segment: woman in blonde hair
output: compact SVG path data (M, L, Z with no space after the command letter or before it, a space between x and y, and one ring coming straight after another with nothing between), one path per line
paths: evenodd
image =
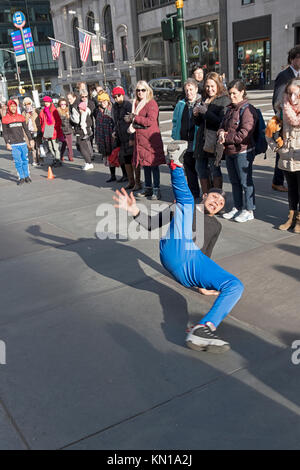
M163 145L158 122L159 110L157 103L153 98L153 92L150 86L144 81L139 81L136 86L135 97L133 102L132 113L125 116L126 122L132 122L127 132L135 134L135 139L133 159L132 163L135 168L143 167L145 178L145 188L143 192L137 194L137 195L151 198L153 200L161 199L160 188L160 178L159 165L164 164L165 160Z
M230 101L227 91L224 87L221 77L216 72L210 72L206 77L204 84L204 94L202 103L194 108L195 123L199 126L196 149L194 155L196 159L196 169L200 178L200 182L203 193L207 193L211 187L218 188L222 188L223 179L220 166L215 164L216 158L217 130L218 131Z

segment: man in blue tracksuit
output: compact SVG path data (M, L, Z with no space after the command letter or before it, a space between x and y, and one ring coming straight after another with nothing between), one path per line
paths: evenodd
M160 257L162 264L173 277L181 284L187 287L198 287L200 292L206 295L219 295L211 308L198 324L190 329L186 339L187 347L200 351L219 352L227 351L230 347L229 343L223 340L216 335L215 331L221 322L230 312L239 300L243 292L243 285L237 278L220 267L205 254L211 238L215 236L217 229L219 235L220 231L216 225L210 223L210 219L215 219L215 223L219 224L213 216L223 208L225 203L224 194L221 189L212 189L204 199L204 207L208 223L204 220L204 250L194 241L193 224L195 212L195 202L185 178L181 159L177 156L183 153L180 148L181 144L175 143L171 151L169 151L171 180L176 203L176 209L167 234L160 242ZM136 205L133 195L128 196L124 190L114 198L118 203L117 207L125 209L142 225L146 225L143 221L139 210ZM179 152L175 151L177 146Z

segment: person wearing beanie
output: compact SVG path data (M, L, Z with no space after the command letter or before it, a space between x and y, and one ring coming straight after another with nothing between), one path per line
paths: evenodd
M34 146L34 142L32 139L31 134L26 123L25 117L17 112L18 107L17 102L13 100L9 100L7 104L7 114L2 118L3 134L7 149L11 151L15 165L19 178L18 185L31 182L28 163L28 150L25 135L27 138L32 149Z
M34 147L31 149L32 153L33 161L32 166L37 167L41 164L40 155L40 146L42 142L42 136L41 125L38 113L34 107L33 102L30 97L26 97L23 101L23 105L24 109L22 114L25 118L26 123L31 134L31 138L34 142Z
M135 173L132 165L132 161L134 145L134 136L128 133L128 129L130 124L125 122L124 117L132 112L132 104L126 99L125 90L119 86L112 89L112 94L115 101L112 108L112 114L115 125L115 131L116 139L120 147L119 160L123 173L123 177L117 181L119 182L123 182L128 179L128 184L124 189L131 189L134 191L140 190L142 188L140 180L140 167L136 168Z
M53 157L53 162L52 166L61 166L62 163L60 158L59 141L63 142L64 139L62 129L62 123L58 112L55 106L54 106L52 98L48 96L44 96L42 101L44 106L39 115L43 137L44 139L48 141L49 149Z
M114 127L114 122L112 118L112 109L110 99L107 93L104 92L98 95L99 110L96 119L96 127L95 138L99 153L102 155L105 160L107 164L108 158L111 154L114 147L114 141L113 137ZM110 178L106 182L116 181L115 170L115 166L110 166Z
M187 146L187 142L180 141L172 143L173 147L168 149L168 153L166 159L169 164L173 191L175 198L174 206L175 210L166 215L159 214L153 218L140 212L133 194L128 195L123 187L113 198L116 202L115 207L125 210L140 224L150 231L158 227L151 222L157 222L159 227L170 221L169 229L165 237L160 240L160 258L162 264L178 283L186 287L197 287L201 295L212 295L217 297L209 312L194 326L190 326L186 340L186 346L193 350L220 353L230 350L230 344L216 335L216 330L222 321L231 311L241 297L244 288L239 279L223 269L210 259L213 248L221 232L221 224L214 216L225 206L225 199L220 189L211 189L210 194L205 194L201 204L196 204L185 177L183 167L183 154ZM176 158L177 146L182 154Z

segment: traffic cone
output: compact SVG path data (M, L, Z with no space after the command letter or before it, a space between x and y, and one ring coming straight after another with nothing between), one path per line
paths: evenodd
M54 177L51 166L49 166L48 169L48 175L47 179L50 180L55 179L55 175Z

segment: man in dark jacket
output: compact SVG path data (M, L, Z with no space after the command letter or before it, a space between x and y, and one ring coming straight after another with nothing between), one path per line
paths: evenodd
M134 145L134 135L128 133L128 128L131 124L125 121L124 117L132 112L132 103L125 99L125 91L120 85L112 90L112 95L115 101L112 108L112 115L115 125L115 136L117 140L117 146L120 146L119 160L121 167L125 165L125 174L127 174L127 179L123 176L117 181L122 182L128 179L128 185L124 188L136 190L141 189L140 180L140 168L136 170L136 174L135 176L132 164L132 160Z
M272 102L274 111L277 112L278 110L278 106L282 100L285 87L290 80L294 78L300 78L300 45L298 45L289 51L288 60L289 67L284 70L277 75L275 82L273 98ZM284 185L284 175L283 171L278 168L279 154L276 154L276 160L272 188L277 191L286 192L287 188Z

